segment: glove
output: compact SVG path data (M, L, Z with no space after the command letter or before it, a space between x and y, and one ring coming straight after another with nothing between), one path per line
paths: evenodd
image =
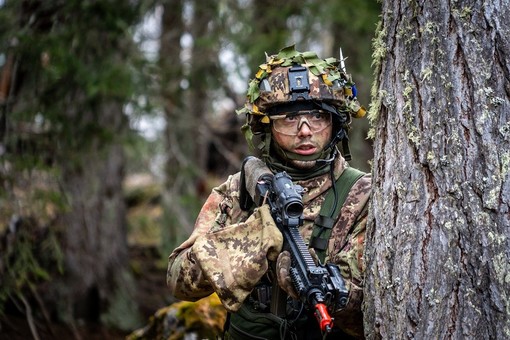
M300 299L290 276L291 257L289 252L286 250L279 254L277 259L276 268L277 280L280 287L291 297L296 300ZM310 253L316 265L320 262L313 248L309 248Z
M275 261L282 248L283 238L270 213L269 207L266 203L260 207L244 222L227 227L198 237L191 250L195 256L205 276L221 300L226 309L233 312L238 310L246 298L268 269L268 260Z
M291 297L296 300L299 300L298 294L295 289L293 283L289 274L290 271L291 261L290 253L285 250L279 254L277 259L276 268L277 280L280 287Z

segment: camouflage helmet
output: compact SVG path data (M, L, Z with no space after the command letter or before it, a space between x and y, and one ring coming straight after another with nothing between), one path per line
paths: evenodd
M270 125L269 115L276 114L281 107L303 109L321 108L333 114L334 130L346 129L350 123L350 117L363 117L367 111L360 105L356 97L356 87L350 76L343 70L339 68L341 61L335 58L320 59L315 52L298 52L293 45L283 49L276 55L266 56L266 63L260 65L255 77L250 81L247 93L247 100L243 108L237 111L238 114L246 114L247 120L243 128L246 138L250 144L254 134L267 133Z

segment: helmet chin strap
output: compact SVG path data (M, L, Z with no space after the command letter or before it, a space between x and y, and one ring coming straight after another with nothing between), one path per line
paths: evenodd
M319 166L330 164L334 162L338 155L338 150L335 145L330 153L330 157L326 159L317 159L316 161L316 165L321 165Z
M350 161L351 159L350 149L348 144L349 138L347 133L345 129L341 128L326 146L324 150L332 149L332 154L331 152L332 157L336 157L338 152L339 152L336 146L340 141L342 142L343 152L343 156L345 160Z

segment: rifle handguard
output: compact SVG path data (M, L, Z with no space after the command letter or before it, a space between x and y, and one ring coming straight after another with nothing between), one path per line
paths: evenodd
M288 250L291 256L291 265L289 273L300 300L314 311L322 332L326 333L330 332L333 326L333 320L328 312L345 307L347 300L348 293L338 268L332 264L323 265L315 263L298 229L303 224L303 210L302 195L304 190L301 186L293 184L290 176L285 172L280 172L269 178L258 181L256 188L259 199L264 197L270 208L273 219L282 233L284 241L284 249ZM255 201L259 205L263 202Z

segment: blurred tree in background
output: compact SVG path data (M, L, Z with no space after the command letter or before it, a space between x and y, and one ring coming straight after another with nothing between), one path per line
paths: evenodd
M129 249L140 243L140 228L151 229L148 244L157 247L163 264L170 251L190 233L196 215L210 188L238 169L242 159L250 152L239 130L244 118L236 115L235 110L243 105L247 83L267 54L273 54L286 45L295 44L299 50L316 50L321 57L337 56L342 47L348 71L356 81L361 102L368 107L371 82L371 44L380 9L376 0L356 1L275 1L225 0L218 1L158 0L5 0L0 2L0 177L0 312L16 310L28 319L33 334L37 334L37 318L63 321L72 326L79 320L103 323L121 329L133 329L142 323L137 314L135 269L129 261ZM367 123L354 121L351 141L355 166L368 170L372 152L370 144L365 140ZM125 189L141 173L149 174L152 191L141 194ZM139 209L133 214L143 197L158 205L159 209ZM161 267L160 285L164 287L165 268Z
M141 56L133 42L132 34L136 24L141 21L146 9L141 2L107 1L33 1L5 1L1 10L2 53L1 152L0 176L2 181L1 206L2 243L0 307L20 304L29 321L33 303L37 302L36 314L43 313L47 319L55 317L75 327L75 319L98 321L128 329L137 323L137 309L130 296L135 287L127 266L126 211L122 189L126 161L123 150L129 142L129 123L123 109L142 88L137 86L141 65ZM29 323L34 333L36 323Z

